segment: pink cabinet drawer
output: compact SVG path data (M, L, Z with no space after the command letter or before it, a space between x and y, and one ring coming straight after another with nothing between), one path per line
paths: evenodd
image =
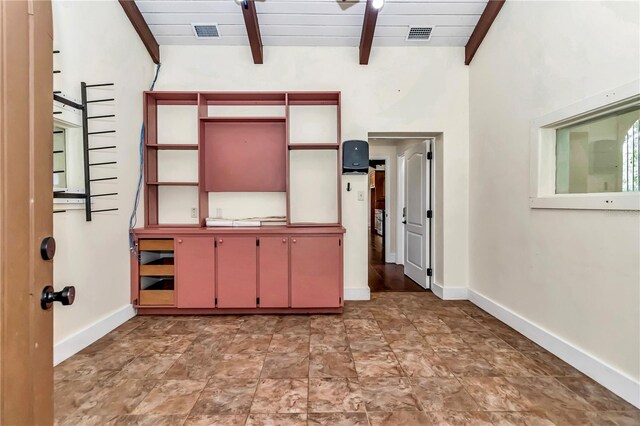
M284 308L289 307L289 237L260 237L259 242L259 289L260 307L271 308Z
M341 293L340 289L342 273L342 249L340 236L291 236L291 308L341 307Z
M217 271L217 308L257 308L257 240L256 236L230 237L217 237L216 259Z
M175 249L176 267L177 307L182 308L213 308L215 304L215 257L214 238L186 237L176 239Z

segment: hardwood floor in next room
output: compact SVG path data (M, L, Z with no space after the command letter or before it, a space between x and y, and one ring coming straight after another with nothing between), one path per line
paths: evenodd
M442 301L430 292L373 293L371 302L346 302L343 315L156 316L134 318L55 368L55 408L57 425L151 425L155 426L238 425L420 426L425 425L637 425L640 421L640 411L468 301Z
M383 238L373 232L369 232L369 244L368 257L369 261L368 270L368 281L371 292L382 292L386 291L399 292L419 292L425 290L412 280L405 275L403 266L393 263L385 263L383 254Z

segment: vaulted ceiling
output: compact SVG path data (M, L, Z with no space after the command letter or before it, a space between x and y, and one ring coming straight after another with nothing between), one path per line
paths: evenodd
M366 5L366 0L256 0L255 4L263 46L358 46L360 42ZM487 4L487 0L386 0L383 8L379 11L372 46L465 46ZM226 45L248 45L249 41L241 7L233 0L135 0L137 5L159 45L190 45L203 44ZM221 37L213 39L199 39L195 37L192 24L218 24ZM430 41L408 41L407 37L410 26L434 26Z

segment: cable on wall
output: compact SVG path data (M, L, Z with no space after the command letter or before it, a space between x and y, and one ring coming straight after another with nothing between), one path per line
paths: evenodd
M144 137L145 133L144 120L141 126L139 145L139 173L136 192L133 207L129 221L129 245L132 253L136 254L136 249L133 234L133 230L137 223L137 215L142 187L144 168ZM158 77L161 66L161 63L156 64L155 75L150 87L149 91L153 91Z

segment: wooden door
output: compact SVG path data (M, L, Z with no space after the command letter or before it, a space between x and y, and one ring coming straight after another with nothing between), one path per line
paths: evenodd
M52 49L52 24L51 5L49 1L0 1L0 142L0 410L0 425L36 425L53 423L53 367L52 310L43 310L40 306L40 296L44 287L52 283L52 262L43 260L40 253L40 244L45 237L52 235L52 195L53 191L52 164L53 117L52 112Z
M175 258L176 265L175 272L177 299L177 308L215 308L215 238L186 237L177 239Z
M289 238L285 237L261 237L259 248L259 289L260 307L269 308L282 308L289 307Z
M341 305L340 294L342 266L341 236L294 236L291 242L291 306L295 308L330 307L337 307Z
M217 237L216 255L217 275L217 307L222 308L257 308L257 240L255 236L249 237Z

